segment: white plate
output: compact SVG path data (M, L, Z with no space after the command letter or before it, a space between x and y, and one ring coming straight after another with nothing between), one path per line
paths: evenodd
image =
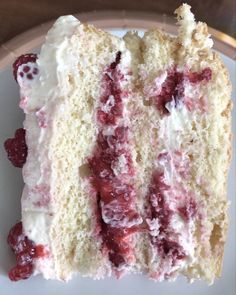
M54 281L45 281L41 276L33 277L25 281L20 281L16 283L11 282L7 276L7 272L14 263L14 258L6 242L8 232L12 225L16 223L20 218L20 201L22 188L23 184L20 169L13 167L7 159L3 146L5 139L12 136L15 130L22 126L22 122L24 117L22 112L18 107L19 96L18 91L18 87L12 76L11 63L14 57L24 52L35 52L42 41L45 32L51 24L49 23L41 27L39 35L39 28L33 30L10 42L0 50L0 294L5 295L26 295L30 294L39 295L70 295L74 294L89 295L95 294L130 295L156 294L161 295L184 294L199 295L223 295L231 295L235 294L236 288L235 278L236 268L235 259L236 261L236 224L235 220L236 214L236 205L235 201L236 185L235 179L236 171L235 155L232 163L229 177L228 194L231 201L230 214L231 220L225 252L222 277L216 280L215 284L210 287L204 282L196 282L192 284L188 284L184 278L180 278L174 283L156 283L142 276L138 275L126 276L120 280L114 279L108 279L96 281L78 276L67 284ZM234 102L236 95L236 64L234 60L222 54L222 58L230 73L231 79L234 84L233 96ZM121 36L127 31L122 27L124 29L110 29L113 34ZM233 124L234 134L236 134L236 108L234 108L233 114L234 120ZM149 26L142 22L141 25L135 25L136 28L146 28ZM130 27L134 28L133 23L129 26L126 21L126 28ZM172 33L167 24L165 26ZM234 148L236 147L234 138ZM109 31L109 27L105 28ZM139 30L141 34L143 30Z

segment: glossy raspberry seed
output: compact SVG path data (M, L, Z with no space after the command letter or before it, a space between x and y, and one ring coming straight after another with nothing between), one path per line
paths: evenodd
M27 64L27 63L32 62L30 63L35 63L37 59L37 54L34 54L30 53L32 54L27 54L19 56L15 61L13 64L13 74L16 81L17 81L17 74L19 66L26 64L25 65L27 65L23 68L23 72L20 73L21 77L25 76L24 75L24 73L28 73L30 71L30 67ZM36 75L38 72L37 70Z
M16 130L14 138L10 138L5 141L4 146L5 149L7 153L8 158L12 163L15 167L22 168L26 161L27 155L27 150L28 152L27 146L25 140L25 131L23 128L19 128L21 129Z

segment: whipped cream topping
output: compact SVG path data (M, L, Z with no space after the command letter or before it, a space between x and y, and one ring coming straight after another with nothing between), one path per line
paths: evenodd
M76 64L77 57L72 51L72 42L71 38L80 23L74 16L65 16L59 18L55 23L46 36L46 40L40 51L40 55L36 62L40 73L35 79L29 81L25 79L20 82L21 92L21 96L28 98L27 103L24 107L24 111L27 113L41 108L50 100L50 102L54 100L67 95L71 89L69 81L69 75L73 75L77 70Z

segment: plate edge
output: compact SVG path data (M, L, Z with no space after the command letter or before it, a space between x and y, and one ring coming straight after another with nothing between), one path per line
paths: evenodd
M83 22L88 22L103 29L109 28L116 29L136 28L146 30L154 27L158 27L168 33L177 34L177 27L175 24L175 18L163 14L161 15L156 13L144 12L139 12L131 11L133 12L121 11L91 11L93 12L79 13L74 15ZM11 63L15 58L31 49L29 48L34 48L38 46L42 43L47 32L53 24L55 20L51 20L28 30L18 35L0 46L0 70L1 70ZM222 32L208 26L210 35L211 34L214 41L214 48L234 60L236 60L236 39Z

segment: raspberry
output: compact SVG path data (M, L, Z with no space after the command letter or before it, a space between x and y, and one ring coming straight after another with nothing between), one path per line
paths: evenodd
M19 56L15 61L13 64L13 74L16 81L18 82L17 73L18 75L18 70L20 66L25 65L25 66L21 68L21 70L19 74L21 78L22 78L26 77L27 79L32 80L34 75L37 75L38 73L38 69L35 65L35 67L32 67L30 63L35 63L37 59L37 56L38 55L30 53L32 54L27 54Z
M9 277L11 281L16 281L20 280L27 279L32 275L33 271L33 264L29 263L30 264L22 265L18 265L11 269L9 273Z
M16 248L16 244L17 245L23 241L24 239L23 231L22 227L22 223L20 222L19 222L11 229L8 236L7 241L12 250L15 252Z
M7 241L9 245L14 252L16 256L16 259L17 265L10 270L9 274L9 278L13 281L17 281L21 279L27 279L33 272L34 267L33 266L33 259L35 258L36 254L36 248L33 242L27 238L28 237L23 234L23 229L22 224L23 223L19 222L11 229L8 236Z
M22 128L18 129L17 129L15 133L15 136L16 137L7 139L4 144L4 147L7 153L8 158L12 163L15 167L22 168L26 161L27 155L27 146L25 140L25 130Z
M30 240L29 240L27 236L24 235L22 227L22 222L19 222L11 229L8 235L7 241L9 245L16 255L17 254L20 254L25 253L26 250L32 257L35 255L35 247L34 243Z
M16 255L16 259L17 265L25 265L31 263L32 263L33 259L31 254L27 251L29 250L26 250Z

